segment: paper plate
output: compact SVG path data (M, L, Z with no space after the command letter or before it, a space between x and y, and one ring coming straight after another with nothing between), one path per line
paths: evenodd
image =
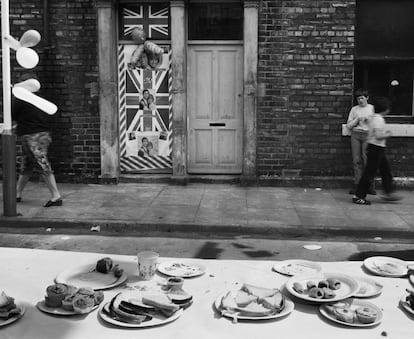
M380 276L391 277L402 277L406 275L408 271L406 262L397 258L381 256L373 256L375 257L370 257L364 260L364 265L366 269L375 274Z
M157 268L159 272L169 276L185 277L194 277L202 275L206 272L206 268L202 265L197 263L186 263L178 261L170 261L164 262L159 264Z
M289 315L294 309L294 304L292 300L285 296L285 306L280 313L263 316L252 316L240 315L236 312L232 312L225 310L221 309L221 300L228 292L222 294L215 300L214 305L215 309L223 316L235 320L267 320L280 318ZM238 291L231 291L235 295Z
M383 314L380 308L373 304L362 300L354 299L351 304L350 309L354 310L360 307L369 307L373 309L377 312L377 316L375 321L371 323L366 324L360 322L356 319L351 323L343 321L338 319L327 310L327 304L321 305L319 309L320 313L326 318L336 323L347 326L354 327L370 327L378 325L382 320Z
M129 323L119 321L112 318L104 312L104 309L109 311L109 302L101 307L98 314L102 320L113 325L128 328L142 328L149 327L158 326L172 322L179 318L183 313L183 309L181 308L170 317L165 317L160 314L156 317L154 316L151 320L143 322L139 324Z
M352 295L355 297L361 298L365 298L372 297L378 295L382 292L384 286L380 284L374 280L370 278L366 277L354 277L354 278L357 282L359 286L359 289Z
M273 270L279 273L290 276L303 275L312 275L322 271L322 267L318 264L314 262L305 260L286 260L284 261L278 262L273 265Z
M43 312L54 315L61 316L76 316L88 314L98 308L98 305L95 305L89 312L85 313L78 313L74 311L72 311L66 310L61 307L50 307L46 305L44 300L40 301L36 304L37 308Z
M305 301L320 303L330 303L348 298L356 293L359 287L357 281L351 277L340 273L321 273L317 275L305 276L293 276L286 282L285 286L288 291L294 296ZM327 279L336 279L341 282L341 286L338 290L334 290L335 296L334 298L326 299L322 299L314 298L308 295L306 289L307 283L312 281L317 285L321 280L325 280ZM300 293L296 291L293 287L295 283L301 284L305 289L305 293Z
M115 277L113 272L105 273L100 273L95 270L96 263L85 265L66 270L59 274L55 279L55 283L61 283L68 284L76 286L87 286L91 288L96 291L97 290L109 289L117 286L121 284L127 280L128 276L124 271L121 277Z
M13 323L21 318L24 314L26 310L26 307L24 303L15 301L16 306L20 308L20 310L21 310L19 314L14 315L11 317L7 319L0 319L0 327L6 326L7 325Z

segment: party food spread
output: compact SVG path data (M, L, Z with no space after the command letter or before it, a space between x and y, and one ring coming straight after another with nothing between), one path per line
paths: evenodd
M14 298L9 296L3 291L0 296L0 319L8 319L21 313L21 308L19 307L15 304L15 300Z
M71 312L75 314L80 314L89 313L92 309L103 301L105 295L100 291L95 291L88 287L84 287L78 288L74 286L60 283L47 286L44 303L47 308L60 308L68 312Z
M243 284L241 288L235 294L230 291L222 298L220 307L222 311L233 313L237 312L240 315L257 317L280 313L283 309L285 305L285 298L278 288L265 288L247 284Z

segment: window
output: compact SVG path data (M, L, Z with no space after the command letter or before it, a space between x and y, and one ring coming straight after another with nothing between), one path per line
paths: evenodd
M355 80L354 85L355 89L363 87L368 89L371 97L379 95L389 97L392 102L392 111L390 115L399 116L413 116L414 33L414 0L357 0L356 15L356 33L355 70Z
M206 3L190 3L188 9L188 36L189 40L243 40L243 7L241 2L233 3Z

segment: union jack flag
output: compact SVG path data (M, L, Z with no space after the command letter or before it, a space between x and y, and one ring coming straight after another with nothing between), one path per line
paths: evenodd
M143 5L133 6L129 5L128 8L124 7L122 12L123 14L122 21L123 19L123 36L120 38L128 39L132 30L137 27L143 29L146 33L148 39L163 40L170 40L169 23L169 4L156 4L154 5Z

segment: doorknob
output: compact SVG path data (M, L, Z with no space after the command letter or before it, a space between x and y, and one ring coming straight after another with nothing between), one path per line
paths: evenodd
M215 122L211 122L210 121L209 126L214 127L221 127L219 126L224 127L226 126L226 123Z

